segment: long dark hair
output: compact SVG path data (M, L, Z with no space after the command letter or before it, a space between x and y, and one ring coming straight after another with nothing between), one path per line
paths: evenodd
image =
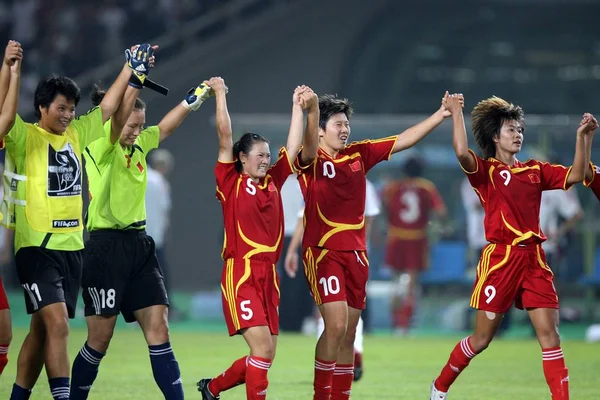
M236 170L241 173L243 169L241 160L239 156L240 152L247 154L251 151L254 144L260 142L270 143L269 140L261 135L255 133L247 132L233 145L233 158L234 156Z

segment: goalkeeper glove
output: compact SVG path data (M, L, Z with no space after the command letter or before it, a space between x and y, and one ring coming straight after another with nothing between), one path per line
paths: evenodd
M210 97L214 96L214 92L209 86L203 83L198 86L189 90L187 95L183 101L182 100L182 105L189 110L196 111L200 107L202 103Z
M133 50L127 49L125 52L126 59L128 67L133 71L128 84L139 89L141 89L146 78L150 71L150 58L154 55L154 50L150 44L142 44L133 48Z

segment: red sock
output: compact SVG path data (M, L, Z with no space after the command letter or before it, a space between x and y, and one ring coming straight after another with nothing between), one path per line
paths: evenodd
M246 395L248 400L262 400L266 399L268 383L268 376L267 378L268 371L271 365L271 360L264 358L253 356L248 357L248 363L246 371Z
M7 355L9 346L8 344L4 345L0 345L0 376L8 362L8 358Z
M354 376L354 368L353 364L336 364L333 375L331 396L330 400L347 400L350 398L351 388Z
M414 307L414 302L412 297L408 297L402 301L401 305L396 309L394 317L395 327L400 328L408 329L410 327L413 315Z
M362 367L363 360L362 355L363 354L355 350L354 353L354 363L355 367L359 368Z
M247 360L249 356L245 356L235 361L225 372L212 379L208 385L208 389L215 398L223 391L230 389L246 382L246 378Z
M315 358L314 381L314 395L313 400L329 400L332 392L333 377L336 361L326 361Z
M446 392L448 391L450 387L459 375L469 364L471 360L476 354L471 345L470 336L460 341L453 350L447 363L434 383L436 388L441 391Z
M542 349L543 363L543 369L546 380L552 395L552 400L569 400L569 382L568 369L566 368L563 353L561 347L555 347L553 348Z

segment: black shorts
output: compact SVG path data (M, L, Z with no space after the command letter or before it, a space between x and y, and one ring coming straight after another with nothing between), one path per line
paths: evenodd
M163 277L156 255L154 240L142 230L98 230L91 232L89 240L86 242L83 259L83 270L82 285L85 308L85 316L98 315L110 316L122 313L126 322L135 322L134 311L156 305L169 305Z
M31 314L48 305L61 302L66 304L69 318L74 318L77 302L81 278L82 258L82 251L68 251L54 250L38 247L23 247L16 252L15 261L18 276L20 283L23 287L27 313Z

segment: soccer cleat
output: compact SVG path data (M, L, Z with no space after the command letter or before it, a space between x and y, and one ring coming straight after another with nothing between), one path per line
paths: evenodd
M354 374L353 381L355 382L360 380L363 374L363 367L361 366L355 366L354 369Z
M198 390L202 395L202 400L218 400L220 399L220 395L215 397L210 391L209 392L208 386L212 378L204 378L206 379L201 379L197 384Z
M430 400L445 400L447 397L447 392L443 392L437 389L436 390L435 384L435 380L434 380L431 385L431 389Z

